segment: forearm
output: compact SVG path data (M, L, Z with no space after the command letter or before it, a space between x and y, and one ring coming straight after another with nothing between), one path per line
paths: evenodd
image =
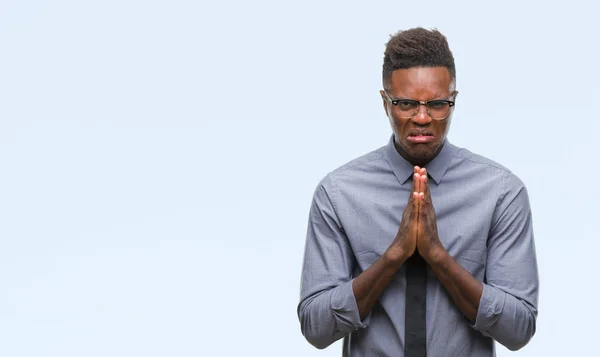
M360 318L363 319L372 309L378 299L390 283L401 265L406 261L407 257L403 256L394 261L385 254L372 265L353 280L353 291L359 311Z
M444 251L428 261L431 267L433 272L458 308L470 321L475 322L479 308L481 298L483 291L483 284L475 278L449 255Z
M439 256L430 263L433 272L450 296L456 306L473 323L473 328L492 338L511 350L517 350L525 346L535 333L536 308L510 294L492 286L481 283L451 257L446 253Z
M330 177L325 179L316 190L310 212L302 273L301 278L300 300L297 311L302 332L308 342L318 348L324 348L353 331L364 326L359 315L352 289L352 275L356 268L355 256L339 221L332 202L333 194Z
M358 310L356 306L352 289L352 281L347 281L335 287L320 292L311 296L303 297L298 307L298 314L302 333L310 344L322 350L336 341L359 328L364 326L359 316Z
M298 310L302 331L307 340L314 346L322 349L350 333L366 325L363 321L369 313L406 258L398 257L390 258L385 254L354 279L305 298L301 301Z
M488 284L484 284L482 297L477 317L473 327L485 335L493 338L498 342L510 350L517 350L525 346L535 334L536 326L537 308L526 300L522 300L500 289Z
M505 192L499 202L493 219L494 223L488 237L485 277L479 309L473 328L490 337L511 350L518 350L527 344L535 334L536 326L539 282L533 232L532 217L527 192L522 183L513 175L508 175L504 182Z

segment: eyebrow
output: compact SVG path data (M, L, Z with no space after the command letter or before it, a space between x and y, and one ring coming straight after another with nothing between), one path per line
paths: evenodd
M425 102L440 100L448 101L452 101L451 96L456 92L454 91L441 98L439 92L436 92L435 96L433 97L436 99L430 99ZM387 90L383 90L389 98L393 101L407 100L414 101L420 101L415 99L403 97L393 97Z
M394 101L403 101L401 100L415 101L419 102L419 100L410 98L400 97L396 97L398 98L393 97L388 94L389 97ZM424 101L427 102L441 100L448 100L447 97L451 96L449 95L442 98L438 98L441 97L436 95L434 98L436 99L431 99Z
M403 97L394 97L391 95L386 91L385 90L386 95L391 99L394 101L399 100L420 101L415 99ZM437 94L433 97L437 99L430 99L425 102L437 100L448 100L447 98L453 94L451 93L441 98L438 97L440 97L439 93L435 93Z

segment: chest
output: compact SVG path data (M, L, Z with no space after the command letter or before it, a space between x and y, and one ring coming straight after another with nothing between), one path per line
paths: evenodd
M494 193L476 186L446 185L432 185L430 189L436 217L439 238L450 255L472 273L478 275L483 274L487 255L487 239L491 226L496 202ZM360 270L364 270L382 255L392 242L397 234L401 219L408 201L411 185L407 184L388 189L378 189L371 192L367 189L362 194L349 197L343 197L345 210L340 217L343 227L354 252Z

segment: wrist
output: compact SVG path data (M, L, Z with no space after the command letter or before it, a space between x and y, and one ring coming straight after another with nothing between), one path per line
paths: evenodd
M431 266L437 266L444 265L447 259L450 257L448 253L444 248L440 246L436 246L436 247L429 250L428 253L423 256L424 260Z
M382 262L386 267L390 267L396 270L398 270L403 263L409 258L408 254L402 250L398 249L388 249L381 257Z

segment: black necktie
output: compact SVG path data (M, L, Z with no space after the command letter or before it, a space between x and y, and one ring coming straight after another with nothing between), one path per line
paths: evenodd
M405 340L404 357L426 357L426 296L427 274L427 264L417 251L407 260L406 283L406 299L405 322Z

